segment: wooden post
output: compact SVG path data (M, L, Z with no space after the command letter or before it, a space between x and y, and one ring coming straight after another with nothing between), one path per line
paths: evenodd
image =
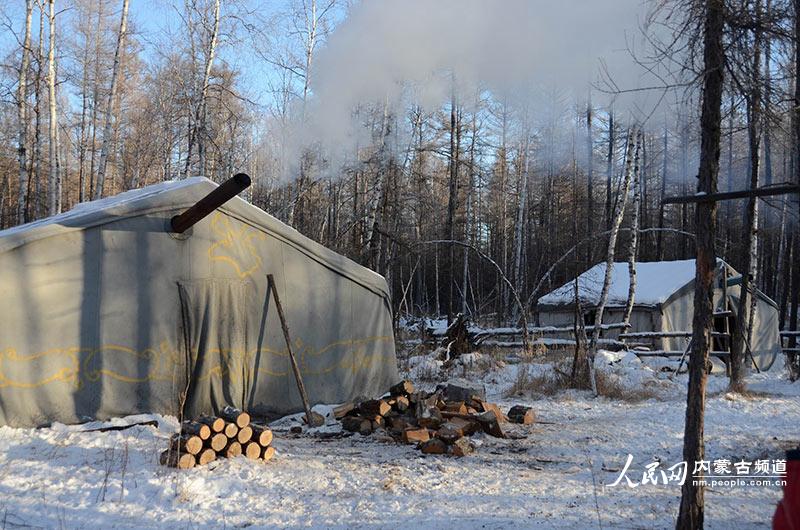
M690 338L682 355L681 355L678 367L675 370L668 378L672 379L678 374L684 362L687 355L691 350L692 344L691 338Z
M292 368L303 403L306 415L307 424L311 427L315 426L315 422L311 411L299 368L292 350L289 331L274 279L272 274L267 274L268 286L274 299L280 321Z
M728 292L728 283L729 277L727 264L723 263L723 286L722 290L723 302L723 307L722 311L727 315L723 317L724 326L723 331L729 335L725 341L726 345L726 349L730 354L731 350L731 341L732 343L730 324L730 318L729 314L731 310L729 305ZM730 376L730 356L726 364L726 371Z

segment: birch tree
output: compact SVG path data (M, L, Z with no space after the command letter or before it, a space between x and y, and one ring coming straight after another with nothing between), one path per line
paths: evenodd
M214 0L213 20L205 55L205 60L202 79L200 85L200 89L195 102L193 112L193 125L189 132L186 160L184 171L184 177L188 176L191 167L194 149L196 144L198 156L198 169L201 173L205 174L206 154L207 100L212 70L217 49L219 35L221 0ZM193 31L191 26L189 31Z
M603 284L596 309L594 325L590 342L588 360L590 368L591 383L593 392L597 395L596 383L594 373L594 361L602 327L603 316L610 288L617 240L620 227L622 223L627 202L633 173L634 159L638 157L637 129L634 127L628 131L628 144L623 182L619 192L618 204L614 216L607 246Z
M523 282L524 229L528 198L528 176L530 168L530 133L526 108L523 130L523 137L520 143L520 148L518 166L516 217L514 235L514 276L515 288L518 292L522 290ZM518 310L516 306L512 314L518 317Z
M623 316L623 324L629 325L635 299L635 294L637 285L636 280L636 260L638 248L640 223L639 221L641 198L641 182L639 153L642 142L642 136L641 131L637 137L636 143L633 180L634 192L632 208L632 216L630 241L628 251L629 289Z
M48 82L49 96L49 168L48 211L51 216L61 212L61 180L58 153L59 147L59 136L56 91L56 62L55 53L56 23L55 0L48 0L49 8L48 18L49 22Z
M27 77L30 61L31 27L33 7L33 0L26 0L24 40L22 47L22 57L19 75L17 100L18 114L18 142L19 188L17 204L17 222L22 223L27 222L27 198L28 178L26 154L27 134Z
M605 212L605 217L606 231L611 229L613 213L612 198L612 181L614 170L614 159L616 147L614 115L613 109L610 109L608 115L608 144L606 164L606 189Z
M43 91L42 81L45 58L44 48L45 28L45 5L42 0L36 0L39 11L39 22L38 43L36 57L37 64L34 81L34 131L33 154L30 164L29 174L32 175L33 187L29 178L28 187L26 194L33 199L33 217L38 218L41 214L41 197L40 188L42 177L42 102Z
M796 266L796 261L800 255L800 229L795 225L792 230L791 245L791 252L795 265L791 269L791 282L792 288L789 313L789 331L798 331L798 311L800 307L800 267ZM792 119L793 130L792 132L794 165L794 176L798 185L800 185L800 75L794 75L795 82L793 98ZM800 72L800 0L793 0L794 12L793 38L794 42L794 65L795 73ZM800 377L800 355L794 353L788 357L791 376L794 380ZM795 335L789 338L789 348L795 348L798 342ZM800 201L797 201L797 213L800 217Z
M592 233L593 225L594 195L593 185L594 183L593 162L593 131L592 127L593 115L591 93L590 91L587 103L586 112L586 124L587 132L586 147L587 151L586 155L587 159L587 202L586 223L587 235ZM593 261L592 250L592 245L587 245L586 253L586 260L587 266L591 266Z
M94 191L94 199L98 199L102 197L103 193L110 147L112 132L112 124L114 100L116 96L119 82L121 55L122 54L127 30L127 20L129 4L129 0L123 0L122 11L112 71L111 83L107 98L105 119L104 123L100 159L97 172L97 185Z
M747 343L747 331L749 326L750 304L753 289L751 278L757 258L753 256L757 237L757 197L749 197L745 214L746 250L742 267L739 302L737 308L736 323L732 332L730 363L730 390L739 392L744 390L745 360L745 352L750 349ZM752 55L751 78L747 87L741 87L746 90L747 120L749 155L750 189L758 188L761 133L761 95L760 84L762 35L758 26L761 21L761 0L755 0L755 27L752 48L748 46L747 55Z
M447 240L455 240L455 217L458 198L457 199L459 168L459 135L460 126L458 119L458 111L454 85L451 96L449 122L449 147L448 172L449 181L447 215L445 228ZM453 283L452 279L448 283L447 321L449 325L453 316ZM455 267L455 247L451 244L448 249L449 263L449 270L452 277Z

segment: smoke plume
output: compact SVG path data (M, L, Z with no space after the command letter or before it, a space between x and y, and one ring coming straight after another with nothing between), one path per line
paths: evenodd
M311 77L312 95L303 113L304 119L292 137L302 145L316 144L329 160L352 156L358 146L369 142L365 125L353 111L361 105L387 106L389 112L398 112L411 102L429 110L443 106L454 91L461 102L469 106L477 90L488 91L535 118L551 111L549 93L563 91L568 101L586 100L591 84L602 84L601 75L605 70L619 87L634 88L652 83L631 57L631 48L641 41L641 22L646 14L642 0L410 0L366 0L356 5L332 33L326 45L318 51ZM648 108L647 93L636 93L623 102L617 94L614 107L629 112ZM591 98L596 106L609 104L611 96L595 89Z

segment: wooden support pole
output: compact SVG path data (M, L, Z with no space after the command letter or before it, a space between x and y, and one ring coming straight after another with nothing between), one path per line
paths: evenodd
M316 426L309 404L299 368L292 350L290 336L288 327L279 297L273 275L267 274L268 288L271 292L277 309L286 345L292 368L303 403L306 416L307 424L311 427Z
M800 194L800 186L794 185L786 185L782 186L773 186L744 190L706 194L700 194L687 196L667 197L662 200L661 204L705 203L744 198L779 195L790 194Z

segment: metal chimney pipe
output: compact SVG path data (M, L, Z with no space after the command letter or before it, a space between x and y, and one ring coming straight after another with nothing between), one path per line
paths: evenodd
M238 173L220 185L184 212L172 218L170 224L173 232L182 234L198 222L251 185L251 178L246 174L242 173Z

